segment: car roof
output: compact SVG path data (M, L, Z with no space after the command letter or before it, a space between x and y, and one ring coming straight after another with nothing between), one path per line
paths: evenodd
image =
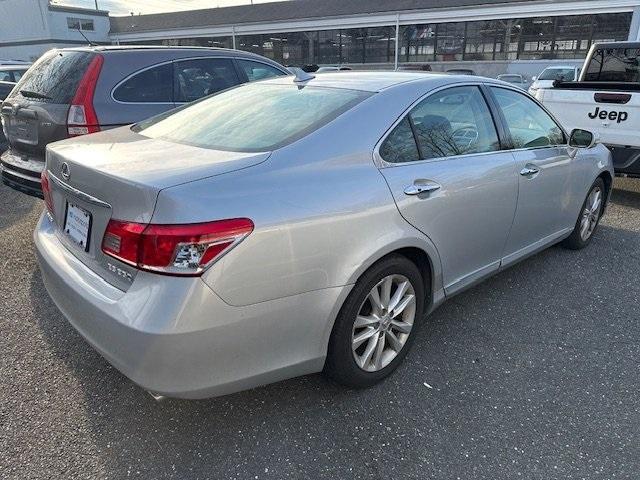
M24 69L28 69L31 65L19 64L14 65L4 64L0 64L0 70L7 70Z
M329 72L318 75L305 84L316 87L339 88L376 92L410 82L435 83L442 83L444 78L447 83L454 83L464 80L475 82L480 81L499 83L491 79L476 76L458 75L448 75L436 72L387 71L383 72L343 71L333 73ZM292 82L292 76L285 76L262 81L261 83L276 84L283 84Z
M234 49L215 47L181 46L145 45L128 45L124 46L116 45L88 45L86 46L72 47L58 49L64 51L76 51L106 54L110 52L117 53L123 53L141 51L145 53L152 51L171 52L199 52L206 55L211 54L221 54L239 58L254 59L277 66L286 71L286 67L271 59L251 52Z

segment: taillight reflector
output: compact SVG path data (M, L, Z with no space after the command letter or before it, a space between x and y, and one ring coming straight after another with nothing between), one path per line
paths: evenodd
M93 104L93 100L96 86L102 67L104 60L103 56L98 54L93 58L79 83L68 112L67 120L68 136L76 136L98 132L100 128L97 116Z
M199 275L208 267L234 247L253 231L254 225L251 220L244 218L203 223L180 225L150 225L112 220L108 224L102 243L102 252L140 269L174 275Z
M41 174L41 184L44 202L47 209L50 214L54 216L54 208L52 199L51 194L51 190L48 175L46 169L44 169Z

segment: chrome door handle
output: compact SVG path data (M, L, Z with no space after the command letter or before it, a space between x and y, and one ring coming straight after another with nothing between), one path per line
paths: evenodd
M405 195L418 195L424 193L428 193L436 191L442 186L435 182L424 182L426 183L421 183L409 185L404 190Z
M531 176L536 174L540 171L537 167L527 165L529 166L525 166L520 172L520 175L525 176Z

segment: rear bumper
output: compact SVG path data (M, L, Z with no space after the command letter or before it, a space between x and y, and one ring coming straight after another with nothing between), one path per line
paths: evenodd
M183 398L202 398L226 394L304 374L322 370L335 306L348 292L348 288L333 288L243 307L232 307L225 303L199 278L178 278L139 272L129 290L124 292L112 286L86 267L62 245L48 216L43 213L34 234L44 284L52 299L67 319L101 355L130 379L145 389L160 395Z
M44 159L30 158L25 158L14 154L11 150L8 150L0 156L0 172L3 182L9 186L24 193L41 198L42 194L40 180L40 176L45 164Z
M612 153L613 164L616 175L625 175L637 177L640 177L640 147L629 147L614 145L606 145Z

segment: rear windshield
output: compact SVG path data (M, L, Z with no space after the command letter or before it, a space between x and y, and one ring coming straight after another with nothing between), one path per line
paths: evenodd
M62 104L67 104L71 102L80 81L94 55L93 53L87 52L60 50L51 50L39 58L22 78L12 96L21 95L25 98L51 103Z
M270 151L288 144L318 129L372 94L368 92L344 89L324 88L308 86L299 89L296 85L278 85L257 83L246 85L219 93L167 114L161 115L135 125L133 129L144 136L211 149L246 152Z
M539 75L539 80L552 80L575 81L575 71L573 68L569 69L554 68L552 69L546 69Z
M640 55L640 48L607 48L595 50L584 76L584 81L600 81L638 83L640 79L639 59Z
M521 82L522 80L523 79L519 76L515 75L502 75L498 77L500 78L498 79L509 82Z

